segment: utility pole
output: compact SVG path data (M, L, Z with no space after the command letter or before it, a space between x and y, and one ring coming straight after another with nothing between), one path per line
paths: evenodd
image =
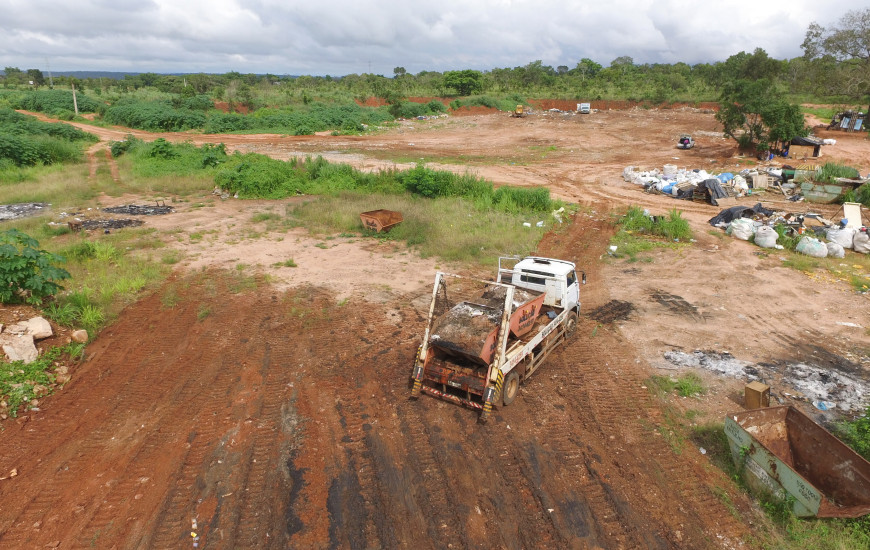
M53 80L49 62L47 57L45 58L47 69L47 71L49 76L50 88L54 89L53 88Z
M74 83L71 83L72 88L74 107L76 117L77 116L79 115L77 104L76 92Z

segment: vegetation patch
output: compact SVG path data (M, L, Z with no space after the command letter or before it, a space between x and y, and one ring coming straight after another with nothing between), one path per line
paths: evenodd
M39 121L33 117L19 113L7 108L0 108L0 173L19 167L68 162L82 160L82 144L98 141L96 137L63 123L47 123Z
M667 216L651 216L638 206L631 206L623 217L618 220L619 231L612 237L610 255L617 258L625 258L632 262L641 260L646 261L651 261L651 259L638 257L640 253L659 248L674 248L685 245L691 241L693 234L688 223L677 209L672 209Z
M348 235L362 231L359 213L377 209L386 209L402 212L404 221L386 233L365 232L371 237L387 241L400 241L415 249L423 257L438 257L448 261L476 262L485 265L492 265L500 255L527 255L534 251L539 240L548 229L549 221L540 229L533 221L549 218L533 212L511 213L495 210L480 210L475 203L464 198L452 197L425 199L407 194L366 194L359 192L344 192L334 196L328 196L293 206L288 215L294 224L305 227L313 233L329 235L343 233Z

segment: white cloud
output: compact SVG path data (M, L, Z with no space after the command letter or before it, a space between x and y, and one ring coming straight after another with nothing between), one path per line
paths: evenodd
M854 0L767 2L736 0L701 2L694 0L612 0L607 2L504 0L419 0L413 3L381 0L283 0L77 0L0 0L0 65L43 69L47 58L54 70L82 70L89 69L170 72L269 72L279 74L341 74L369 72L391 75L393 67L401 65L411 72L465 68L485 69L520 66L539 59L546 64L571 66L586 56L606 66L618 56L628 55L638 63L713 62L760 47L777 59L799 56L805 30L813 20L828 26L850 9L864 9L865 3Z

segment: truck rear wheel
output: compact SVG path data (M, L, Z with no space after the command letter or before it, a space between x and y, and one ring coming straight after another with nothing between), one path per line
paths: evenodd
M511 371L505 378L502 391L502 402L504 406L511 404L515 399L518 393L519 387L519 374L515 371Z

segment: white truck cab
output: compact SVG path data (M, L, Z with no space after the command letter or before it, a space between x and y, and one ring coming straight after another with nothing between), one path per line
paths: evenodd
M511 272L510 284L520 288L524 288L534 292L545 293L544 305L579 311L580 304L579 295L579 286L574 263L562 260L538 257L527 257L514 264L512 270L507 270L502 267L502 262L512 258L499 258L499 272ZM583 274L583 281L585 285L585 274Z

